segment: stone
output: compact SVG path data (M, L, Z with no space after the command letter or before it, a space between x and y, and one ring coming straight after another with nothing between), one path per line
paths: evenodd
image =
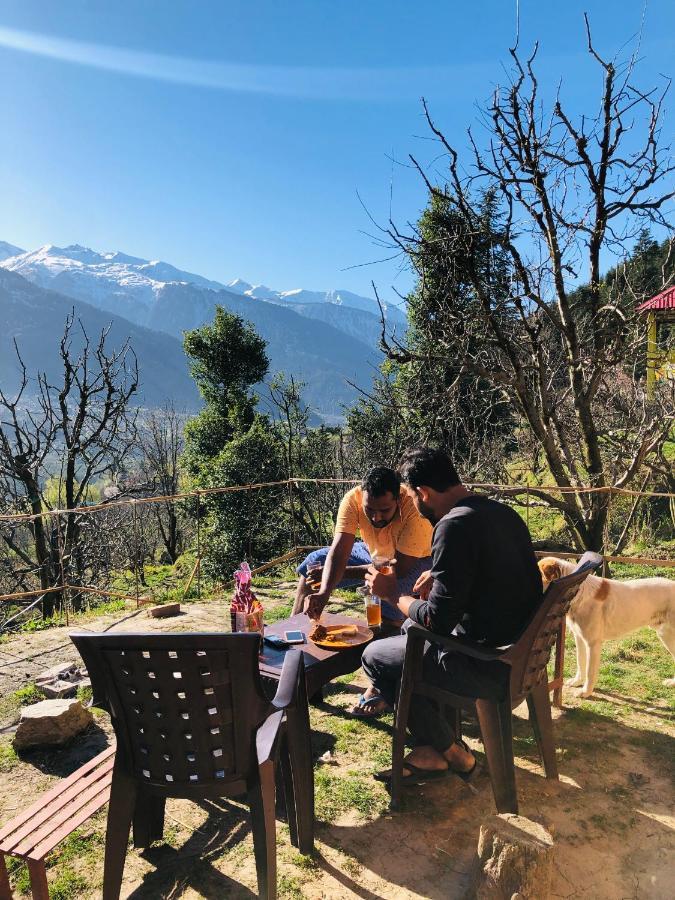
M148 610L148 615L155 618L169 617L179 615L181 611L180 607L180 603L169 603L167 604L163 604L152 607Z
M492 817L481 825L473 881L468 897L478 900L511 900L516 897L520 900L546 900L550 895L553 871L554 844L552 836L543 825L521 816L510 814L500 814Z
M84 686L91 686L85 670L81 668L75 663L61 663L50 668L42 673L34 680L37 687L45 697L60 699L75 696L79 687Z
M63 745L86 729L93 721L92 713L82 705L80 701L75 699L50 699L23 708L20 721L13 740L14 749L18 751L38 746Z

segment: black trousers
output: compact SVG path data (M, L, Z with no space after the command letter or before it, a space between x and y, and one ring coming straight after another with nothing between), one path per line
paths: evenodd
M425 645L423 664L423 677L425 682L463 696L499 700L505 697L510 668L499 662L483 662L454 653L428 641ZM407 640L406 629L412 623L408 620L403 626L401 635L372 642L365 650L362 659L362 667L373 686L392 707L395 703L402 672ZM418 745L432 746L441 753L447 750L455 739L454 730L432 699L421 695L414 695L410 706L409 729Z

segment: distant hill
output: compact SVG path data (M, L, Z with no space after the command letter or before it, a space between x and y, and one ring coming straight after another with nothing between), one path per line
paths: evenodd
M159 406L172 399L177 409L196 410L202 405L196 387L188 372L187 363L180 340L166 334L155 332L76 300L36 286L20 276L0 268L0 384L5 392L11 395L19 386L19 370L13 343L15 338L29 375L34 377L38 371L45 371L50 381L57 384L62 376L58 348L67 314L73 309L82 322L89 337L93 339L110 324L109 347L120 346L128 336L139 361L141 384L137 401L144 406ZM76 351L82 347L82 337L79 329L73 329L73 346Z
M21 252L0 262L0 270L12 271L44 289L48 288L155 331L182 338L182 332L212 321L216 304L249 320L268 343L271 375L282 370L306 382L304 400L327 422L342 417L344 405L352 405L358 393L350 383L367 388L382 357L379 350L380 318L375 301L345 292L276 292L261 286L254 288L238 279L227 289L218 283L179 269L166 262L146 260L120 252L100 252L77 244L63 248L47 245L35 251ZM399 333L404 329L405 317L394 307L387 312ZM143 354L137 349L140 362L145 363Z
M332 419L343 414L343 405L352 405L358 392L348 382L366 387L370 385L381 356L365 343L328 323L306 318L293 310L271 303L257 303L229 292L204 290L192 285L169 283L158 291L147 324L176 335L212 319L217 304L253 323L257 332L267 341L271 375L282 370L304 381L306 385L303 395L306 402L323 416Z

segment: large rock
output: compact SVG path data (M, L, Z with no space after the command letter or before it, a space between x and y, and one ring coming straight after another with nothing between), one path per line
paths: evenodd
M93 717L89 709L84 708L78 699L50 699L28 706L22 710L20 721L12 743L17 751L38 746L64 744L83 731L93 722Z
M519 900L546 900L550 895L553 866L553 839L547 830L540 824L523 817L511 814L501 814L492 817L481 825L473 884L469 896L478 900L512 900L515 894Z

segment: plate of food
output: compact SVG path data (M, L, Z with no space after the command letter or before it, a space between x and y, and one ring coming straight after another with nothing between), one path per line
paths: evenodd
M373 638L373 631L364 624L357 623L353 624L327 624L317 623L307 637L318 646L328 650L335 650L346 649L366 643Z

